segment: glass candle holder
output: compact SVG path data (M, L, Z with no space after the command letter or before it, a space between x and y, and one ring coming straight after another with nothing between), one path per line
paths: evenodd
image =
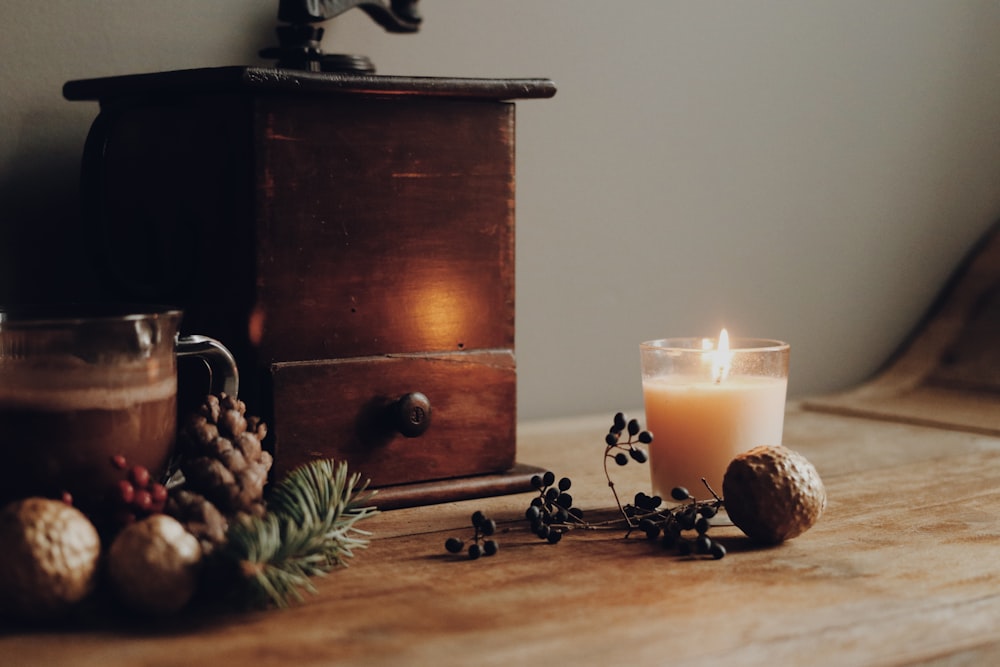
M781 444L787 388L790 346L778 340L737 338L730 342L724 329L719 338L668 338L640 343L643 392L647 428L654 436L649 448L652 492L668 499L673 488L682 486L699 498L707 496L702 479L721 495L724 472L735 456L756 446Z

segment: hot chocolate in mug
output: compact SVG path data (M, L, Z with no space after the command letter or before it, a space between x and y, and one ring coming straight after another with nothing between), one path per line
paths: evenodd
M177 356L195 355L204 359L213 377L212 388L236 395L239 375L232 354L217 340L202 336L178 337L182 311L170 308L106 306L0 308L0 502L33 495L58 498L67 492L84 511L97 506L122 478L122 471L111 464L112 457L123 456L129 465L142 465L155 475L164 472L175 443L177 424Z

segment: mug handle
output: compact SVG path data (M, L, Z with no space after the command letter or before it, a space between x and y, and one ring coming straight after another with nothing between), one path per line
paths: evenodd
M190 335L175 338L175 348L177 357L186 357L191 356L201 358L207 365L210 377L211 393L224 392L233 398L237 398L239 387L239 373L235 359L231 352L218 340L206 336L196 335Z

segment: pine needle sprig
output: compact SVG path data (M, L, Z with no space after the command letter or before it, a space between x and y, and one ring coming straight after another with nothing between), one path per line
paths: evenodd
M268 511L288 516L300 525L340 526L342 520L348 529L358 520L370 514L373 508L365 507L376 493L367 488L368 480L362 482L360 474L354 473L349 476L346 462L338 462L326 459L314 461L295 469L274 488L268 502Z
M356 550L367 547L369 532L358 528L356 523L379 512L370 502L375 493L357 473L349 475L346 463L329 460L317 460L296 468L276 486L268 503L268 512L262 517L249 518L231 525L223 555L234 564L246 585L246 593L251 604L270 603L282 608L303 599L302 591L315 593L312 577L322 576L338 566L345 566Z

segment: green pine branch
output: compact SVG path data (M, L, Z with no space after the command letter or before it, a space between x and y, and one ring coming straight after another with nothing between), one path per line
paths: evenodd
M270 603L280 607L303 599L302 591L315 593L312 577L324 575L338 566L345 566L356 550L367 547L369 533L357 527L357 523L378 513L369 503L375 494L356 472L349 475L346 462L317 460L296 468L274 488L268 502L268 511L265 515L236 522L230 528L222 557L234 565L246 586L246 594L251 604Z

